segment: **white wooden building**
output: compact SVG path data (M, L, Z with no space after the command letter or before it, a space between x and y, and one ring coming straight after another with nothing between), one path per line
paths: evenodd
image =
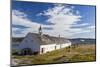
M22 43L18 43L20 44L14 49L18 50L19 55L20 54L25 54L23 55L30 54L41 54L49 52L55 50L63 48L70 46L71 46L71 42L67 39L66 38L62 38L59 36L60 37L55 37L43 34L42 33L42 29L40 26L39 31L39 33L28 33L25 38L20 42Z

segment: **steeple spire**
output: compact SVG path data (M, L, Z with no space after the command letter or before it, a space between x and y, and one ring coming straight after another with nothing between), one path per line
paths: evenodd
M42 29L41 24L39 28L38 31L39 29L39 34L42 35Z

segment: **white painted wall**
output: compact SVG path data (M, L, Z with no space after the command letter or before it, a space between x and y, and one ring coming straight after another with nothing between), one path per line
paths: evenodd
M60 49L60 45L56 44L56 49Z
M39 51L40 50L40 46L36 39L37 39L37 38L30 36L32 35L27 35L23 41L22 40L21 45L20 43L18 48L20 49L18 49L19 51L25 48L32 48L30 49L34 52L35 51Z
M59 45L55 44L41 45L40 48L40 54L42 54L42 47L44 49L43 53L47 53L48 52L62 48L64 48L70 46L71 46L71 42L63 44L60 45L59 43ZM56 49L55 48L56 45Z
M55 50L55 48L56 44L50 44L46 45L41 45L40 48L40 54L42 54L42 47L44 49L43 53L45 53Z
M61 48L62 48L66 47L71 46L71 42L68 43L62 44L61 43Z

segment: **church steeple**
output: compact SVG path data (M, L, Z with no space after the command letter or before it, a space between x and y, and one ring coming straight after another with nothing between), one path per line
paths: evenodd
M41 24L38 30L39 31L39 35L42 35L42 29Z

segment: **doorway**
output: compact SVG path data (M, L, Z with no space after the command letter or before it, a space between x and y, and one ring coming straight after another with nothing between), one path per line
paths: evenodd
M44 48L42 48L41 51L41 53L44 53Z
M32 52L31 48L24 48L24 50L23 48L21 52L22 54L23 55L31 55L32 53Z

